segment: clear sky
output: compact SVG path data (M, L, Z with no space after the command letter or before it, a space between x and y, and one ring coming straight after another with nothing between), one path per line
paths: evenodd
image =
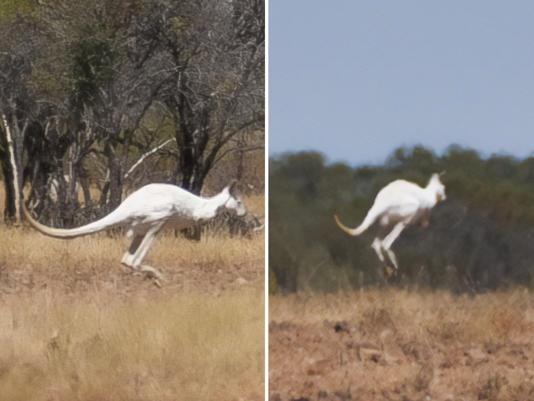
M450 1L294 0L270 0L269 45L269 94L270 124L269 137L271 154L289 151L312 149L322 151L332 160L340 160L355 164L382 162L397 146L422 144L441 152L452 143L472 147L487 155L498 152L523 157L534 153L534 1L454 0Z

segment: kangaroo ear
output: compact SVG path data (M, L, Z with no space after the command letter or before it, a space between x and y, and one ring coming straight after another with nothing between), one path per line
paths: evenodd
M234 179L229 183L228 188L230 195L234 197L237 196L237 186L238 182L237 179Z

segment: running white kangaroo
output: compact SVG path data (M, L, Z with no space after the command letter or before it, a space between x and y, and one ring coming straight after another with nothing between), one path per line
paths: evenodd
M111 213L99 220L77 228L67 229L52 228L44 225L35 220L24 205L24 211L26 218L32 226L45 235L65 239L70 239L94 233L118 226L127 226L127 237L133 237L132 243L122 258L121 263L136 272L142 272L156 279L161 278L159 271L150 266L142 264L143 260L152 244L156 235L164 226L177 229L184 229L213 218L224 209L234 211L237 215L242 216L246 214L246 208L237 193L235 180L218 194L210 198L203 198L195 195L177 186L168 184L149 184L136 191L129 196Z
M361 225L353 229L342 224L338 217L334 215L335 221L341 229L350 235L357 236L361 234L371 226L377 219L382 226L394 226L391 232L382 239L376 237L371 245L381 262L394 269L394 275L398 270L398 263L391 246L405 228L409 225L421 223L423 227L428 227L430 211L437 203L446 199L445 188L439 177L445 173L436 174L432 175L426 187L423 188L416 184L405 180L396 180L387 185L379 191L372 206ZM384 250L391 265L389 266L384 255Z

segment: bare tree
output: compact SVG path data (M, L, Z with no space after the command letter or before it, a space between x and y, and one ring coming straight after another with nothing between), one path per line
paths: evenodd
M220 2L205 0L186 0L178 2L167 0L88 0L83 3L60 0L39 3L29 16L11 20L0 28L4 40L0 45L0 161L6 189L6 217L19 222L23 183L31 183L29 199L38 215L57 226L66 226L107 213L119 204L127 186L135 186L154 180L173 182L199 194L208 175L218 163L234 154L240 158L234 174L242 177L244 153L261 148L264 113L264 4L258 0L235 0ZM157 176L142 168L149 163L158 163L162 170ZM95 200L90 184L97 184L101 192ZM83 209L78 202L80 184L83 189Z
M33 32L33 26L23 19L16 19L12 24L3 26L0 32L3 38L2 45L0 45L0 144L2 159L2 165L6 195L6 205L5 216L6 220L18 224L22 218L23 158L24 142L32 119L33 103L28 88L28 81L31 70L32 60L35 56L36 49Z
M55 3L47 8L44 17L53 37L62 44L63 52L68 54L68 68L73 89L68 96L69 115L64 117L74 139L69 146L66 163L69 179L68 198L74 203L75 189L78 179L85 180L87 175L84 164L90 154L96 154L105 163L104 182L99 202L104 213L114 208L120 203L123 190L123 178L127 170L132 146L139 148L140 152L147 152L134 138L158 92L163 79L158 72L157 58L152 57L153 48L135 40L138 17L142 10L136 2L128 1L109 2L102 0L92 0L81 5L65 1ZM84 193L88 194L87 184L82 183L85 189ZM85 195L86 201L91 201L90 195Z
M227 146L234 137L252 132L263 125L264 113L263 71L264 65L264 5L262 1L242 1L218 2L202 1L179 2L160 10L158 14L158 33L169 76L161 96L164 109L174 123L176 141L179 153L174 178L183 187L199 194L206 177L217 161L219 153Z

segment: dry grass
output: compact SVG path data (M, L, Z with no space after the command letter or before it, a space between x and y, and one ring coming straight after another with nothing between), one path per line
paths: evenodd
M10 228L0 225L0 364L0 400L92 401L123 400L259 400L263 398L263 279L264 239L261 234L251 240L222 236L207 236L196 244L168 233L159 237L147 258L148 263L162 270L166 278L162 289L121 267L119 261L128 243L127 239L104 234L67 241L47 238L27 228ZM263 197L245 200L250 208L262 215Z
M428 292L414 292L396 289L373 290L337 295L302 295L284 297L276 296L270 300L270 309L271 319L305 323L311 323L327 319L332 321L349 319L374 334L388 326L404 337L419 339L423 336L429 341L474 342L501 341L513 335L523 333L529 328L534 328L534 294L521 290L482 294L475 296L464 295L456 296L446 291Z
M389 289L330 295L302 294L286 297L278 296L270 297L270 391L272 399L285 400L300 398L306 399L379 400L460 400L483 399L508 401L534 399L534 300L534 294L521 289L470 296L455 296L445 292L411 292L398 289Z
M81 294L69 296L50 290L40 290L3 301L0 306L0 393L5 400L227 400L242 398L260 400L262 395L262 339L261 299L256 291L247 290L211 297L201 294L179 294L168 296L158 295L118 299L111 292L91 291Z

